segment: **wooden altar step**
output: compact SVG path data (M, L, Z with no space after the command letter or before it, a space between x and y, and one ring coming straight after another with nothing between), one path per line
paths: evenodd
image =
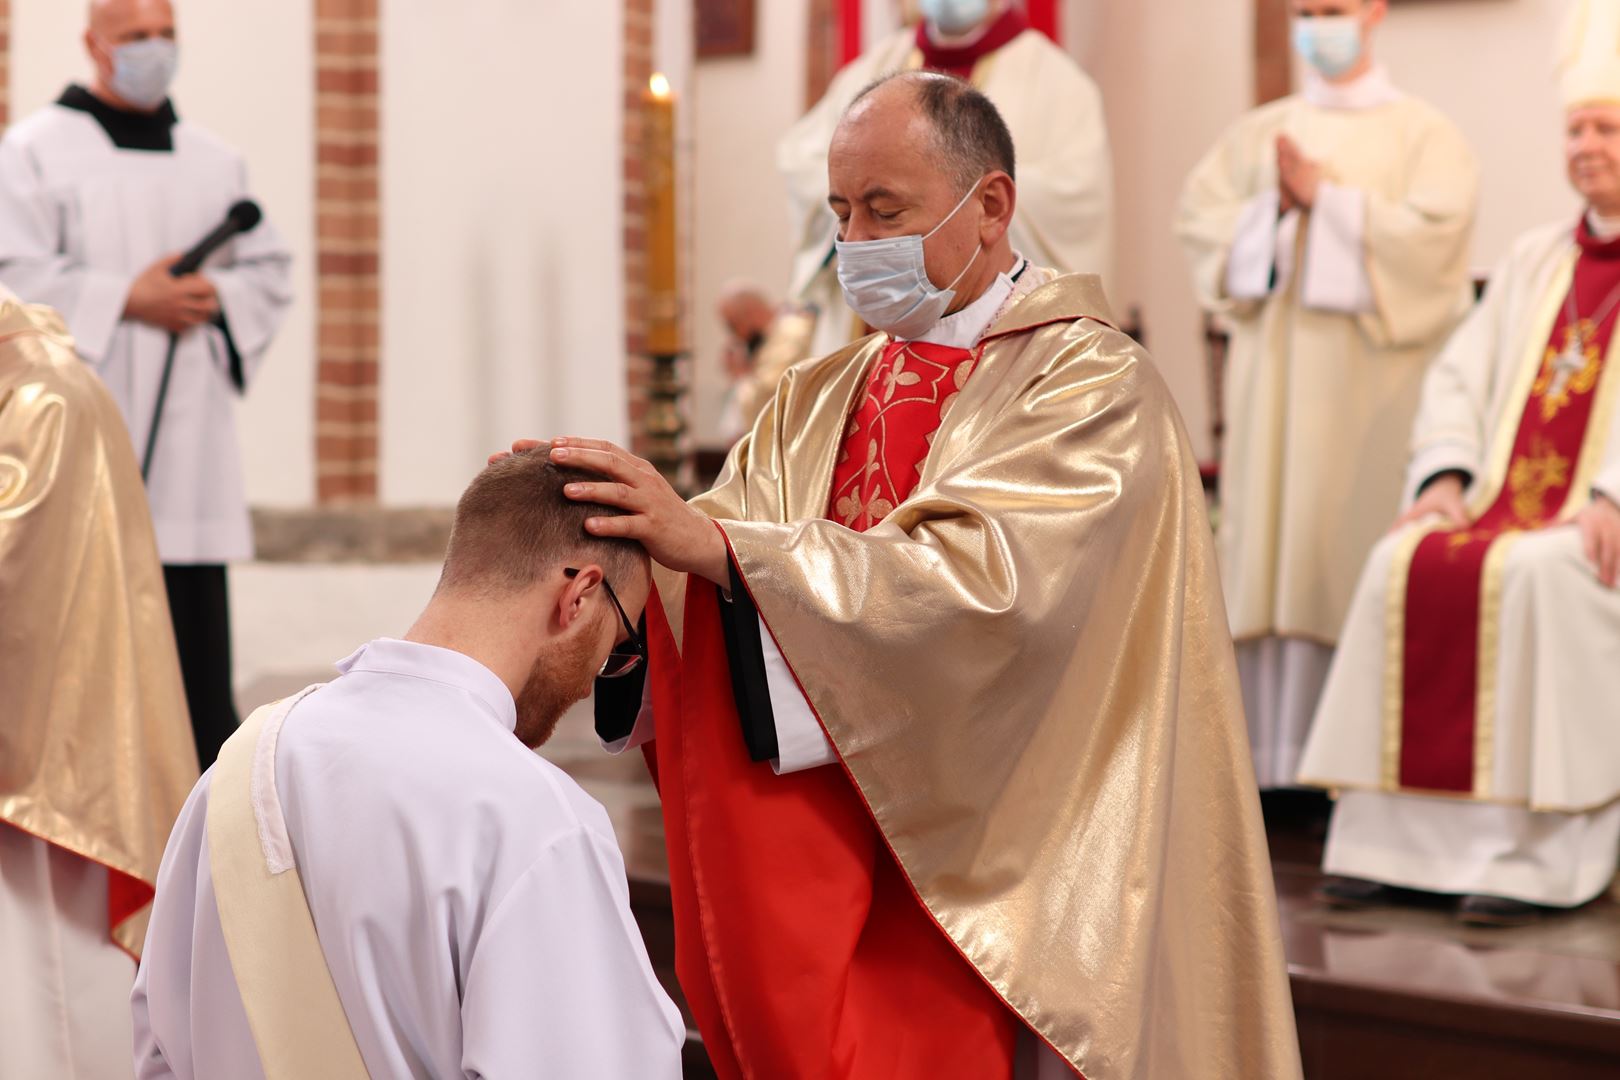
M1323 830L1321 812L1307 800L1267 798L1268 827L1286 953L1308 1080L1523 1080L1527 1077L1620 1080L1620 904L1611 897L1524 929L1486 930L1461 927L1451 916L1449 904L1437 898L1357 913L1332 912L1316 901ZM605 758L591 739L560 735L544 752L569 770L609 810L627 863L631 902L658 976L678 1003L684 1004L674 976L674 937L662 827L657 800L638 755ZM686 1077L707 1079L714 1075L694 1029L687 1043Z
M1285 818L1271 828L1279 905L1307 1080L1523 1080L1527 1077L1585 1080L1620 1079L1620 904L1607 898L1577 912L1554 915L1535 927L1506 930L1469 929L1454 923L1448 902L1414 897L1409 905L1354 913L1330 912L1312 897L1319 883L1320 825ZM632 859L631 903L658 974L677 1002L682 1001L674 975L674 939L667 878L662 861ZM694 1028L687 1044L686 1077L714 1077ZM638 856L650 854L652 820L643 817L632 837Z

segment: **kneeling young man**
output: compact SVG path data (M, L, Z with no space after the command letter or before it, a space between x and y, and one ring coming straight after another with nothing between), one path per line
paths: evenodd
M636 542L589 537L582 521L614 510L569 502L561 487L590 475L557 468L541 452L511 456L484 469L460 499L441 580L429 605L403 640L376 639L339 664L339 678L253 714L191 793L164 855L145 954L132 997L138 1077L363 1076L677 1078L685 1025L653 974L631 914L622 860L604 810L562 772L530 751L548 739L566 708L588 695L594 679L637 667L644 650L633 628L650 590L646 556Z

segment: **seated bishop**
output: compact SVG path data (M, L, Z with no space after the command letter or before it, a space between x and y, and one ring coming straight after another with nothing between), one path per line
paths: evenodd
M1576 9L1562 65L1569 179L1586 206L1580 219L1536 229L1520 239L1494 273L1482 302L1451 340L1426 379L1408 478L1409 510L1369 557L1301 764L1300 781L1340 790L1325 854L1326 899L1343 904L1375 902L1392 886L1460 896L1458 916L1469 923L1508 924L1534 919L1542 907L1574 907L1607 888L1620 855L1620 612L1620 418L1616 324L1620 306L1620 1L1584 0Z

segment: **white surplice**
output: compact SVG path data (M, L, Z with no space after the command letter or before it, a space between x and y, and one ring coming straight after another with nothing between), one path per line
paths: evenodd
M213 135L182 120L173 126L171 151L120 149L91 113L52 103L9 129L0 141L0 281L27 302L49 305L62 315L82 356L106 382L124 416L138 454L145 449L170 338L165 330L122 318L133 278L161 257L187 250L222 222L230 206L249 192L243 158ZM161 558L166 565L220 563L252 557L252 541L234 413L238 392L231 379L226 335L207 323L180 337L147 489ZM205 264L204 273L214 285L246 382L250 383L291 301L290 253L269 220L232 241Z
M561 771L521 745L513 735L516 711L510 691L495 674L462 653L386 638L369 644L338 665L343 675L294 706L281 731L275 759L275 785L326 962L367 1069L375 1077L589 1077L613 1080L678 1079L685 1024L654 976L629 906L625 869L606 812ZM257 1078L262 1072L230 966L213 893L205 827L211 772L200 780L178 821L164 858L145 951L132 999L137 1077Z
M1256 109L1238 121L1194 169L1183 192L1177 230L1191 261L1201 304L1225 317L1231 328L1218 544L1259 784L1263 788L1290 786L1360 565L1398 507L1403 450L1426 363L1467 308L1468 250L1477 186L1475 161L1457 130L1433 109L1399 92L1380 68L1346 85L1334 85L1309 72L1302 93ZM1280 212L1275 143L1285 133L1323 166L1324 176L1313 210Z
M1038 31L1028 29L977 63L971 81L994 103L1008 127L1016 148L1017 211L1009 229L1012 244L1038 264L1064 272L1112 274L1113 167L1101 94L1094 82L1067 53ZM827 205L828 187L827 157L832 136L845 110L863 88L882 75L922 65L914 30L907 27L841 68L820 101L787 132L777 147L777 165L787 184L797 250L794 260L790 295L819 311L808 356L825 356L853 340L860 324L844 301L833 262L837 222Z
M1485 803L1380 791L1390 567L1405 532L1381 540L1367 561L1300 765L1300 782L1345 790L1336 810L1323 861L1328 872L1437 892L1497 895L1545 905L1573 906L1591 899L1607 886L1620 858L1620 592L1602 585L1583 553L1575 524L1566 522L1519 536L1504 560L1497 660L1491 765ZM1414 431L1405 495L1410 502L1425 479L1452 469L1474 477L1469 499L1476 502L1491 470L1505 467L1503 435L1518 430L1527 364L1538 364L1558 308L1569 288L1577 250L1568 222L1527 232L1492 274L1486 296L1431 367ZM1593 490L1620 499L1620 407L1607 416L1595 414ZM1589 492L1576 490L1570 497L1581 506Z
M135 976L135 961L112 942L107 931L109 874L103 866L0 822L0 1077L63 1080L101 1080L128 1075L131 1026L127 995Z

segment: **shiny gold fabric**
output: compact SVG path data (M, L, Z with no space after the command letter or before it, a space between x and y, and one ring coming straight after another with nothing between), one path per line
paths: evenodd
M65 329L52 311L0 301L0 702L0 820L152 886L169 831L198 772L161 572L135 455L117 407L91 370L78 359ZM114 941L138 957L150 905L111 928Z
M1298 1078L1300 1065L1270 870L1201 486L1185 434L1161 376L1139 347L1111 327L1097 278L1074 275L1042 285L998 320L978 368L941 426L914 495L863 535L823 519L843 426L881 336L788 372L772 405L734 451L716 488L694 503L721 521L754 599L919 895L956 944L1014 1009L1091 1080ZM682 588L668 579L659 586L677 628Z

